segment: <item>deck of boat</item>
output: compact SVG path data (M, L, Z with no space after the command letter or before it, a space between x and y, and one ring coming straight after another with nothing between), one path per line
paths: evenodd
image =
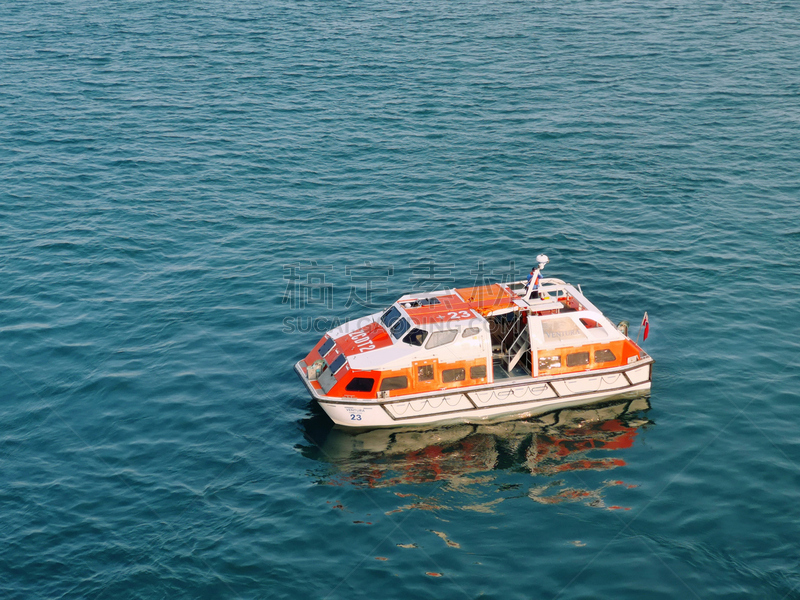
M531 376L530 372L521 365L523 364L517 364L510 373L506 368L504 361L500 358L494 358L493 363L493 367L494 381L495 381L520 377L529 377Z

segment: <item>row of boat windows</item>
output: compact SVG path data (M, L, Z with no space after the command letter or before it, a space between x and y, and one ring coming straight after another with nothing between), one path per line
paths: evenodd
M452 342L457 336L459 330L455 329L435 332L431 332L418 328L412 328L407 319L403 318L399 310L393 306L382 315L381 322L389 329L392 336L396 339L402 338L403 342L413 346L421 346L425 344L425 349L432 349ZM463 338L474 336L480 334L480 328L472 327L465 329L462 334ZM408 334L402 337L407 331Z
M407 375L384 378L381 382L380 391L387 391L405 389L409 387ZM359 392L371 392L375 382L374 378L364 377L354 377L346 387L346 391ZM441 370L443 384L466 380L466 368L453 368ZM417 379L422 382L434 380L434 370L433 365L422 365L417 368ZM486 377L487 370L485 365L471 366L469 370L470 379L481 379Z
M566 355L566 367L572 367L581 366L590 364L590 351L570 353ZM545 370L555 368L560 368L562 365L562 355L539 357L539 370ZM616 360L616 357L610 349L601 349L594 352L594 362L599 363L612 362Z

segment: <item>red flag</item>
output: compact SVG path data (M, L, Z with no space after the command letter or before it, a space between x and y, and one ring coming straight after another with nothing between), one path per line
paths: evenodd
M641 326L642 327L644 328L643 335L643 341L647 339L649 332L649 321L647 313L645 311L643 318Z

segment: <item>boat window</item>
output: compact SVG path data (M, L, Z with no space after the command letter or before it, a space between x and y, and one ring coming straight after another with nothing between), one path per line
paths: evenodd
M414 328L407 334L403 340L406 343L415 346L422 346L428 332L424 330L418 328Z
M435 297L430 297L432 298L427 298L419 300L418 305L419 303L419 306L431 305L435 305L440 303L440 301Z
M340 354L330 365L330 369L331 373L335 374L339 370L340 370L346 361L346 357L344 354Z
M381 382L380 391L396 390L400 389L404 389L408 387L407 376L396 376L394 377L390 377L384 378Z
M388 328L392 326L395 322L401 315L401 314L398 308L393 306L389 309L382 315L381 320L382 324Z
M475 366L470 367L470 378L473 379L485 378L487 373L486 365L481 365Z
M589 352L578 352L576 353L568 354L566 360L567 366L571 367L589 364Z
M448 344L454 340L459 330L450 330L440 331L431 333L425 347L429 349L435 348L442 345Z
M455 368L453 369L447 369L442 371L442 381L445 383L465 380L465 368Z
M431 298L425 298L407 301L402 301L402 304L407 308L416 308L429 305L433 305L440 304L438 298L433 297Z
M332 348L336 344L332 338L328 338L326 342L320 347L319 352L320 356L325 356Z
M464 338L471 337L479 334L481 330L480 329L480 328L475 327L471 327L465 329L462 334L463 339Z
M539 370L546 370L554 368L561 368L561 358L560 354L555 356L544 356L539 358Z
M432 381L434 378L434 373L433 364L423 365L417 367L417 375L418 381Z
M580 320L583 325L588 329L597 328L602 326L597 322L591 319L585 318L581 318Z
M410 327L409 322L404 318L400 318L391 328L391 332L392 336L398 339L403 336Z
M611 362L616 360L616 357L610 349L603 349L595 351L594 356L594 360L596 363Z
M371 392L374 385L374 378L354 377L346 386L346 391L361 392Z

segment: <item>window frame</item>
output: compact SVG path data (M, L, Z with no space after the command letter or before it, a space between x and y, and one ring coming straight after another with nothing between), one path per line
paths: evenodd
M562 368L562 357L560 353L559 354L544 356L538 356L538 369L541 371L548 371L552 369L557 369ZM543 365L543 361L547 361L547 363Z
M480 365L474 365L469 368L470 379L482 379L487 377L487 367L485 363ZM483 374L481 375L475 375L473 371L477 369L478 370L482 370Z
M441 371L442 383L452 383L466 380L466 369L463 367L455 367L448 369L444 369ZM448 379L448 373L456 373L453 379ZM457 378L460 373L461 377Z
M397 306L392 305L390 308L381 315L380 320L381 324L388 329L392 329L391 328L397 320L397 319L403 317L402 313ZM391 323L387 323L387 318L392 311L396 312L396 318L392 319Z
M428 363L430 364L417 365L416 369L417 377L417 382L424 382L426 383L435 381L435 369L433 363ZM430 369L430 377L424 379L420 377L420 369Z
M578 367L582 366L586 366L590 364L591 353L588 351L583 351L579 352L575 352L567 354L566 355L565 363L568 368ZM577 358L571 360L571 357L580 357L581 362L574 362L574 360L578 360ZM585 355L585 363L583 358Z
M412 326L408 319L407 319L401 315L394 323L389 330L391 335L394 339L399 340L408 332L412 329ZM398 334L394 333L399 324L405 323L405 329Z
M345 387L345 391L360 393L371 393L375 386L375 377L362 377L356 376L351 379ZM371 381L369 389L357 389L350 387L357 381Z
M326 336L327 340L320 347L318 351L321 357L325 357L333 348L336 344L334 339ZM327 350L324 349L328 346Z
M440 347L451 343L455 340L458 335L459 329L447 329L445 330L435 331L430 333L427 340L425 347L427 349L432 349ZM435 345L431 345L431 342L436 339L436 335L449 334L452 333L452 337L448 340L444 342L439 343Z
M405 389L409 388L408 381L408 377L405 375L397 375L399 376L394 376L382 378L381 381L379 391L389 391ZM392 382L396 380L402 380L406 383L402 386L395 386Z
M339 354L334 360L329 363L328 368L332 374L336 375L335 374L342 369L347 362L346 354ZM334 367L338 362L338 366Z
M602 349L595 350L593 354L594 362L598 364L602 364L610 362L614 362L618 359L610 348L600 348ZM601 353L606 353L612 357L601 360L597 358Z
M422 347L427 339L429 332L425 330L418 327L411 327L407 332L403 338L402 341L407 344L413 346ZM424 334L422 339L419 344L413 343L407 340L414 332L420 332Z

